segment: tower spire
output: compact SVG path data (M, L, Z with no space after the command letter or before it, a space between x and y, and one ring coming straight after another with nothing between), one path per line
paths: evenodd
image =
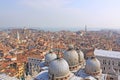
M19 44L20 42L20 36L18 30L17 32L17 40Z
M87 33L87 25L85 25L85 33Z
M17 33L17 40L21 39L20 38L18 30Z

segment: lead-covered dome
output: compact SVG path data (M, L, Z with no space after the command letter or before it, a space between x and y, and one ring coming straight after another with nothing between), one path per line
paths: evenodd
M78 68L79 62L79 57L77 51L75 50L74 49L73 45L69 45L69 49L68 50L64 52L63 57L63 58L68 62L70 70L72 71Z
M86 73L91 75L95 76L101 73L101 67L100 63L98 59L94 57L90 57L92 58L88 58L86 61L85 70Z
M48 64L53 60L57 58L57 55L51 50L50 52L45 55L45 60L46 64Z
M67 61L62 58L58 58L60 59L56 59L50 62L49 67L49 78L50 80L54 79L55 80L60 79L64 80L62 79L68 79L70 74L68 62L67 64Z
M79 60L80 63L84 61L84 54L81 50L78 52Z
M84 64L85 59L84 58L84 53L78 48L76 48L77 54L78 52L79 59L79 63L80 65Z

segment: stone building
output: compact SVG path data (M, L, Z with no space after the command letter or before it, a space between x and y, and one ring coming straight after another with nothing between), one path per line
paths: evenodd
M41 59L36 58L28 57L28 67L29 69L28 70L30 75L34 75L34 73L38 72L39 74L40 70L40 66L39 66L41 62Z
M108 74L110 78L110 80L120 80L120 52L115 51L101 50L95 49L94 53L100 62L101 63L101 67L103 71L104 74Z

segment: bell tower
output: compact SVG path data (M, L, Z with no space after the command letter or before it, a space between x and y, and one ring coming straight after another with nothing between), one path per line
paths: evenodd
M16 36L17 34L17 42L20 43L20 36L18 30Z

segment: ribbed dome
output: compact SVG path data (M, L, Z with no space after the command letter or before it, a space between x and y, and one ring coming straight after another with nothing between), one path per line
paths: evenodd
M49 64L49 62L57 58L57 55L55 53L51 52L50 52L46 54L45 57L45 62Z
M69 51L65 51L64 55L63 53L63 58L68 62L69 66L74 66L79 64L78 55L78 53L74 50L67 50Z
M99 60L97 58L93 57L94 58L88 58L88 60L86 60L85 71L86 73L90 74L99 73L101 71L100 64Z
M56 79L56 77L59 78L63 77L68 76L70 72L69 70L69 66L67 62L67 61L62 58L58 59L56 59L50 62L49 67L49 74L50 76L54 76Z
M78 52L79 60L79 62L83 62L84 60L84 54L80 49Z
M70 45L68 45L69 50L70 49L74 49L74 47L71 43Z

